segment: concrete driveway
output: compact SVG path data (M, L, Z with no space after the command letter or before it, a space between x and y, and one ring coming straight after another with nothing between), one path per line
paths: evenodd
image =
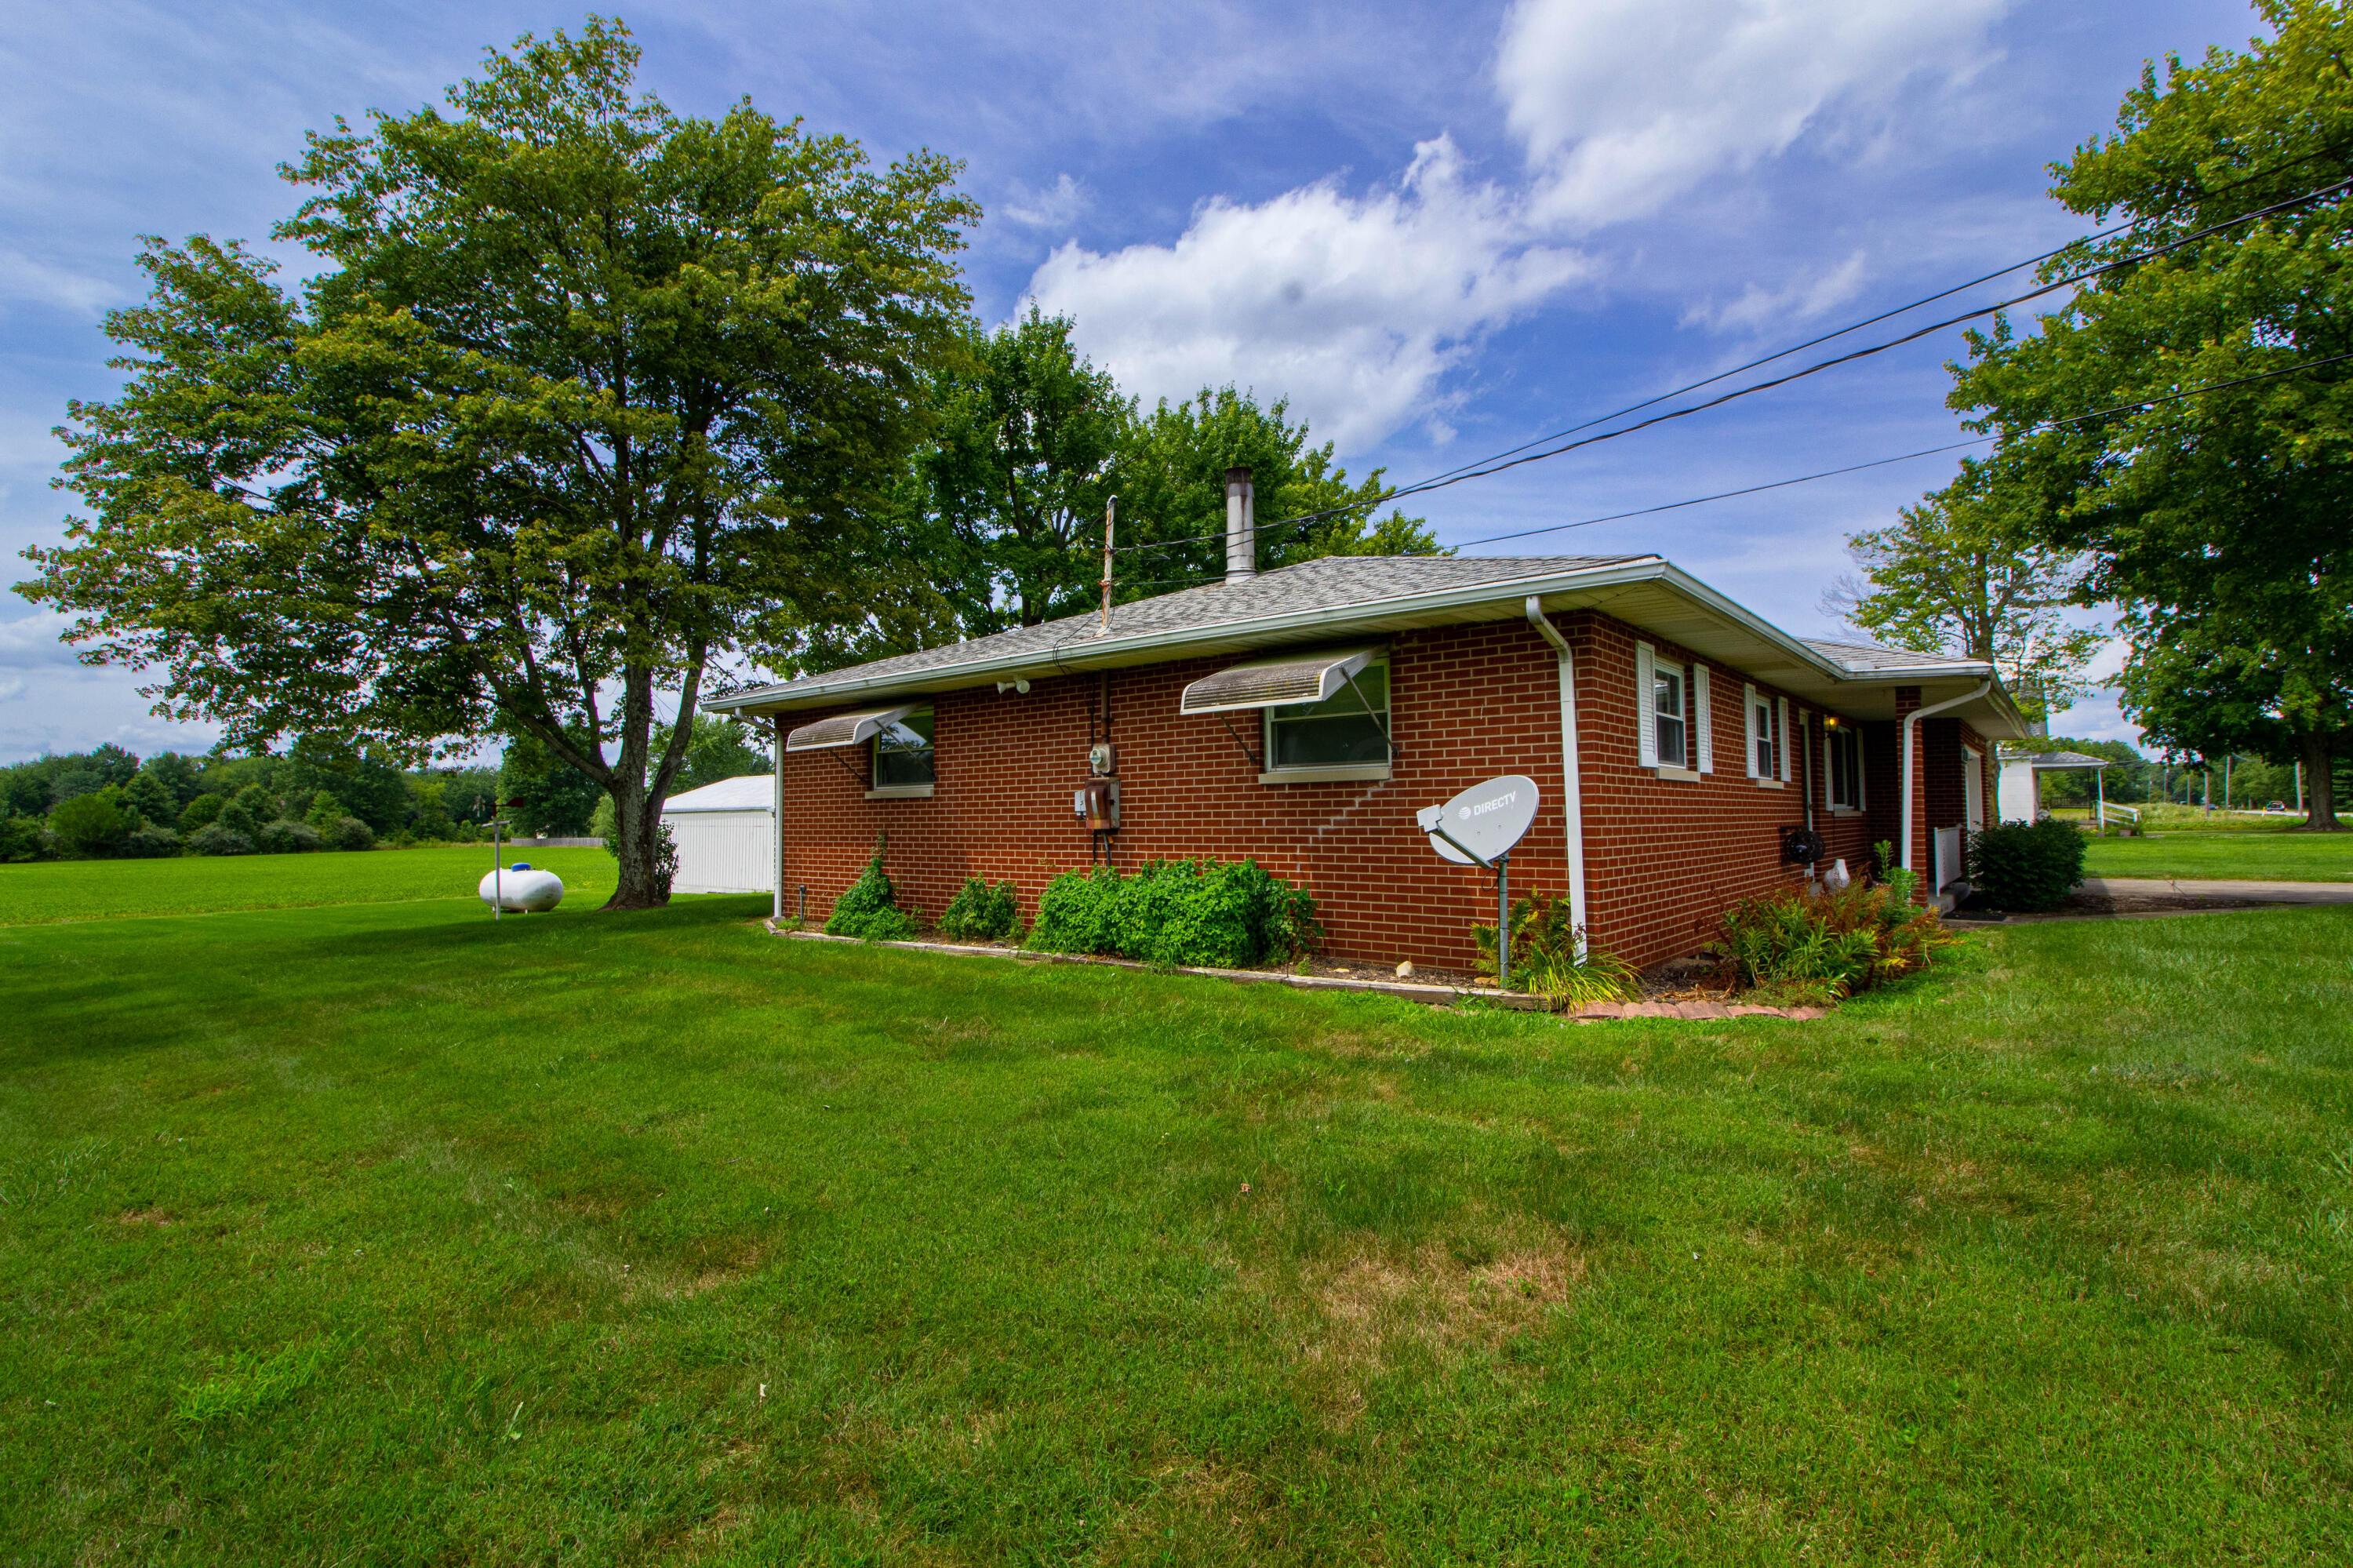
M2095 877L2086 879L2077 891L2079 895L2126 900L2176 897L2205 897L2219 903L2246 904L2318 905L2353 904L2353 883L2320 883L2241 879L2189 879Z

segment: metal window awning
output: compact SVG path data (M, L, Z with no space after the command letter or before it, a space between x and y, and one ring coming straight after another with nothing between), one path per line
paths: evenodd
M1369 646L1308 655L1293 655L1229 667L1189 683L1183 692L1179 713L1188 715L1208 715L1318 702L1330 698L1372 661L1377 651Z
M909 705L837 715L790 730L786 738L785 751L793 753L844 747L862 744L914 711L914 705Z

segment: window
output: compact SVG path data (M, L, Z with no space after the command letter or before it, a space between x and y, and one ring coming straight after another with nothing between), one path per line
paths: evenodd
M1388 766L1392 758L1388 738L1389 696L1386 661L1374 659L1326 699L1310 704L1291 704L1264 709L1265 766L1269 771Z
M934 781L934 711L930 706L912 709L877 731L873 740L873 783L876 789L908 789L931 786Z
M1688 766L1687 721L1685 715L1685 678L1683 667L1660 662L1653 664L1651 704L1657 764L1662 767L1683 768Z
M1750 710L1749 727L1752 744L1751 776L1761 779L1774 779L1779 777L1778 757L1781 739L1775 702L1751 690L1749 694Z
M1839 725L1825 729L1826 770L1826 792L1828 803L1834 809L1861 809L1862 802L1862 747L1860 732L1850 726Z

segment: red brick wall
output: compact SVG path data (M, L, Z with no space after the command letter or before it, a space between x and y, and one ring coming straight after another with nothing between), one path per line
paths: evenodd
M1113 839L1114 864L1129 869L1153 858L1250 858L1314 893L1334 954L1344 959L1468 966L1474 953L1471 926L1494 917L1489 874L1440 861L1415 825L1412 813L1493 774L1525 772L1544 793L1536 821L1512 857L1513 891L1558 895L1567 886L1556 657L1533 627L1516 620L1398 633L1389 643L1394 777L1380 782L1266 785L1218 718L1178 715L1182 685L1232 661L1196 660L1111 673L1106 681L1123 794L1123 831ZM1802 821L1809 789L1831 853L1862 874L1873 836L1893 836L1894 726L1866 726L1867 816L1823 811L1818 718L1792 702L1793 779L1787 789L1763 789L1745 776L1740 673L1712 665L1715 772L1697 780L1663 779L1635 765L1634 630L1595 611L1555 618L1577 654L1589 924L1596 940L1639 965L1694 951L1714 934L1717 915L1737 897L1799 881L1779 860L1778 829ZM935 701L936 787L932 799L867 800L865 748L786 758L786 909L806 884L811 917L821 919L888 831L887 866L907 904L933 917L968 875L1015 881L1027 919L1052 874L1088 863L1089 836L1070 812L1071 792L1085 779L1090 711L1105 676L1039 678L1027 694L981 690L945 694ZM1254 715L1235 719L1253 750L1261 735ZM1651 638L1662 657L1690 662L1685 651Z
M1858 876L1868 867L1866 818L1826 810L1821 777L1820 712L1792 700L1789 707L1790 782L1780 789L1747 778L1743 674L1603 615L1585 613L1563 620L1577 656L1590 930L1609 949L1642 965L1695 951L1715 936L1722 912L1737 899L1802 883L1802 870L1780 859L1780 830L1804 821L1810 791L1829 858L1844 857ZM1694 779L1663 777L1639 766L1635 647L1649 641L1660 659L1709 670L1714 771ZM1785 694L1757 683L1765 695Z

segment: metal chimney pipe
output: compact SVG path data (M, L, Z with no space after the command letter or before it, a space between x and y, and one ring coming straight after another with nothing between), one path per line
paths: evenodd
M1229 583L1250 578L1255 575L1254 498L1251 470L1247 467L1230 467L1227 471L1226 579Z

